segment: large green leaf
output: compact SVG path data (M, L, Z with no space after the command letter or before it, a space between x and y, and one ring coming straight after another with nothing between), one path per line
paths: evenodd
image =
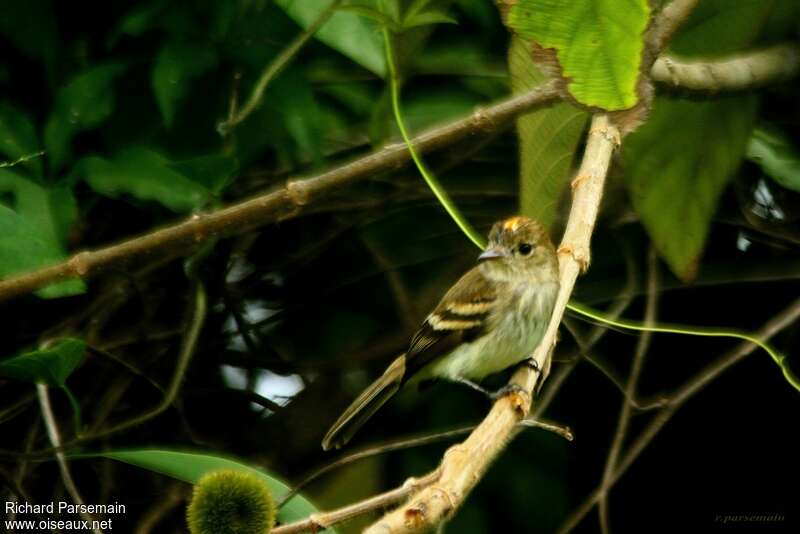
M123 66L119 64L109 64L91 68L74 78L58 92L55 101L55 106L45 128L44 139L49 158L54 168L60 168L70 151L70 144L73 136L82 131L96 127L108 118L112 112L115 104L112 83L114 78L122 72Z
M767 35L772 39L780 39L781 35L796 32L797 19L800 14L800 2L794 0L704 0L699 3L670 44L670 49L678 54L688 56L704 56L726 54L738 51L754 43L762 35Z
M141 200L157 202L176 212L188 212L201 206L211 197L211 192L201 184L188 178L176 170L168 159L158 153L148 149L138 147L123 151L111 160L95 156L83 159L76 166L77 175L86 181L97 193L115 198L124 195L130 195Z
M381 77L385 76L386 66L382 40L375 23L368 18L351 11L337 11L330 18L316 33L315 37L360 65ZM307 28L332 4L333 0L298 1L294 0L275 0L277 4L294 20L303 28Z
M182 98L190 91L193 79L203 74L215 66L217 59L216 51L212 48L198 43L181 43L169 42L162 48L157 57L152 72L152 85L160 111L166 126L171 126L173 122L177 105Z
M696 275L700 258L719 196L742 161L746 144L752 128L756 109L754 97L728 96L705 102L656 98L650 119L626 140L623 151L625 177L634 206L660 254L675 274L684 280L691 280Z
M1 0L0 5L0 35L4 36L24 54L30 58L43 63L48 75L52 75L54 70L56 56L59 50L59 35L55 13L50 0Z
M85 352L85 344L82 340L67 338L59 341L47 348L25 353L0 361L0 376L36 383L44 383L51 386L64 387L68 377L81 361Z
M517 120L517 129L520 151L520 212L537 220L549 228L555 217L560 196L570 176L571 163L589 114L565 102L524 115ZM530 45L520 37L514 35L509 51L509 63L513 92L520 93L529 90L543 82L546 78L535 65L530 54Z
M33 123L26 114L7 104L0 104L0 154L13 162L19 158L33 154L40 150L40 146ZM41 177L43 168L41 158L33 158L21 164L32 172L35 177Z
M322 130L320 126L320 109L310 84L300 73L292 69L287 69L281 76L273 81L267 91L267 105L281 121L296 147L296 159L300 161L312 160L317 163L321 162L322 154Z
M238 168L236 160L229 156L217 154L211 154L187 160L176 161L169 164L170 167L194 182L201 185L213 193L218 194L229 184Z
M770 132L760 129L756 129L748 142L747 153L747 158L761 166L762 170L776 182L785 188L800 192L800 155L785 137L775 132Z
M228 458L213 455L166 450L144 449L104 452L101 456L128 463L190 483L195 483L207 472L219 470L234 470L252 473L265 481L277 502L290 491L289 486L279 479L263 471ZM307 499L301 495L295 495L280 508L277 518L282 524L306 518L317 511L316 507ZM328 529L322 532L334 533L334 529Z
M29 271L56 263L66 258L66 243L77 213L76 202L71 190L64 186L45 187L15 172L0 169L0 193L6 193L11 200L11 206L0 205L0 276L7 276ZM36 292L39 297L54 298L82 293L86 288L81 280L66 280L41 289Z
M570 92L580 103L608 110L617 110L631 107L637 103L636 83L638 79L643 48L643 33L647 25L650 11L647 0L519 0L510 7L507 19L508 26L520 36L534 41L543 47L555 49Z

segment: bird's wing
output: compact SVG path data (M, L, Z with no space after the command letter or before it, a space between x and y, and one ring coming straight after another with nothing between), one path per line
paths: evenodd
M477 267L469 271L448 291L434 310L426 319L412 339L406 355L406 371L402 381L407 381L412 375L440 356L448 353L459 344L471 341L481 336L486 330L488 320L497 301L496 284L486 279Z

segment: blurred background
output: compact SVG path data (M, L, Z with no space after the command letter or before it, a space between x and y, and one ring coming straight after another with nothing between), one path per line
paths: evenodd
M208 292L208 315L177 399L162 414L132 429L83 444L83 451L153 446L232 455L294 483L346 453L397 439L434 433L479 422L490 408L486 399L461 386L446 384L398 395L342 452L322 453L319 440L341 411L397 355L440 296L476 259L477 251L449 219L413 166L404 165L335 191L294 217L233 238L209 242L191 261L157 256L82 283L66 283L0 304L4 324L0 359L20 354L58 337L84 339L87 354L66 382L81 414L81 432L90 435L158 404L171 378L192 304L192 272ZM45 154L0 170L0 202L30 228L22 244L4 245L3 276L66 258L69 251L96 248L280 186L399 140L388 96L381 36L376 21L354 10L339 10L268 85L257 109L233 129L218 128L246 100L261 72L324 11L328 1L203 0L84 3L3 0L0 14L0 162L47 150ZM778 136L796 181L775 179L755 157L736 164L708 206L709 227L702 253L687 262L649 262L651 243L624 177L636 154L617 157L593 244L593 262L572 296L581 303L642 321L648 277L657 272L658 322L754 331L800 296L800 106L795 79L745 96L687 95L659 88L668 98L692 103L715 97L737 112L752 109L745 123ZM614 532L750 530L756 532L795 531L800 523L800 439L796 431L800 397L766 353L757 351L710 382L678 410L609 493L610 524ZM574 442L534 428L519 434L445 529L449 532L553 532L601 481L638 336L568 317L562 329L544 417L573 429ZM459 118L510 94L509 34L493 4L482 0L421 2L441 17L403 32L396 43L406 119L413 132ZM494 221L528 208L536 199L521 202L519 133L510 125L472 136L425 157L466 218L484 234ZM120 501L128 506L121 531L183 532L187 484L111 460L73 460L75 483L89 503ZM0 377L0 476L5 494L45 503L66 494L55 462L17 456L49 447L32 384ZM301 490L321 509L331 509L388 489L434 468L452 440L372 456L332 470ZM654 335L639 382L638 399L668 397L737 342L729 339ZM797 8L775 1L745 45L759 45L798 37ZM746 19L765 2L708 2L688 30L729 9ZM55 387L50 397L65 442L75 436L71 398ZM772 340L799 373L800 329L795 322ZM722 514L780 514L781 522L723 525L715 517ZM711 132L692 136L699 167L721 149ZM654 411L634 411L627 443L652 421ZM563 201L550 215L555 240L564 224ZM697 229L680 221L669 228L677 242ZM359 532L375 515L342 525L338 532ZM595 510L574 531L599 532ZM588 353L575 341L603 333ZM702 119L726 130L724 118L711 113ZM577 143L566 171L580 158L581 146ZM661 123L680 123L678 115L658 116ZM689 51L697 34L689 34L680 45ZM664 187L664 199L685 193ZM631 145L647 154L644 140Z

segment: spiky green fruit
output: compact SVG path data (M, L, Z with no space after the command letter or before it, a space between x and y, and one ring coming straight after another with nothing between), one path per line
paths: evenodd
M223 470L208 473L198 480L194 487L192 498L187 510L187 520L191 534L268 534L274 525L275 509L271 493L267 485L254 474L235 470Z

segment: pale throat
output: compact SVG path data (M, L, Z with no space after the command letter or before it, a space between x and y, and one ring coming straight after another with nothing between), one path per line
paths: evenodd
M491 261L480 264L479 268L484 276L488 279L498 282L509 283L513 285L524 284L544 284L558 282L557 264L554 264L546 259L532 259L522 264L515 264L516 262L509 264Z

